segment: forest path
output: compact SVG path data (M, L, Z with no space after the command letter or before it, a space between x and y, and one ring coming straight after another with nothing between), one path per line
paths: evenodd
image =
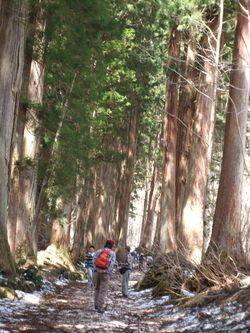
M79 282L71 283L58 287L54 293L41 299L39 304L24 303L20 301L4 301L0 306L0 333L15 332L40 332L45 333L49 332L72 333L76 332L87 333L116 333L120 332L131 333L151 333L186 332L190 333L197 332L236 332L245 333L250 332L250 318L248 290L246 288L245 306L234 301L219 305L212 303L204 306L191 308L180 308L169 302L168 295L155 300L151 296L151 290L136 292L131 287L129 300L121 297L121 276L118 272L112 276L109 294L106 301L106 310L104 314L99 314L94 310L93 291L88 288L87 283ZM141 273L133 272L131 276L130 286L132 287L141 277Z
M62 332L86 332L90 333L107 332L111 333L122 332L157 332L157 327L153 327L151 322L149 328L146 322L142 326L138 308L133 308L133 303L140 293L132 292L130 298L126 299L121 296L121 275L118 273L114 273L111 280L110 288L106 302L106 310L104 314L98 314L94 309L93 296L94 292L88 288L87 283L77 282L58 287L55 292L51 295L44 297L39 304L28 304L19 308L16 302L8 314L1 318L0 332ZM130 284L131 286L137 282L141 275L140 273L132 273Z

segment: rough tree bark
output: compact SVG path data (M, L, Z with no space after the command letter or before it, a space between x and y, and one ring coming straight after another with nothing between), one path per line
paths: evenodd
M71 245L71 255L74 261L75 261L82 255L84 247L89 247L89 245L93 243L93 236L92 232L91 232L87 231L87 223L89 215L89 210L92 200L90 189L90 180L89 173L86 173L85 180L81 180L82 186L81 190L78 195L77 200L76 213L74 219L71 223L72 223L71 228L73 236L73 241Z
M204 62L204 69L200 79L201 84L200 91L194 122L194 131L188 167L188 175L184 197L182 217L179 227L180 237L188 259L195 262L201 262L203 246L203 219L207 180L211 155L212 143L214 128L215 108L218 75L217 70L219 58L221 33L222 29L223 13L223 0L221 0L220 17L216 8L208 13L207 21L209 22L209 26L207 38L205 45L207 50Z
M41 183L39 192L37 196L35 211L33 215L32 228L32 233L33 251L36 258L38 248L38 234L41 209L44 203L45 199L45 190L51 175L53 172L53 160L55 155L59 137L60 136L63 124L68 111L68 102L74 88L77 75L77 72L73 73L73 75L71 84L69 88L68 94L65 96L65 100L62 104L62 112L60 120L58 124L51 150L47 159L47 164L45 172Z
M20 107L20 117L17 119L23 124L18 127L22 130L18 134L22 139L22 143L20 159L19 178L19 195L17 215L16 234L16 249L21 243L23 251L22 255L33 261L36 260L33 247L32 234L37 188L37 157L39 150L40 139L38 119L37 114L36 107L42 104L43 97L44 75L44 62L43 62L45 42L44 38L45 24L45 19L44 12L39 6L35 19L31 17L29 38L34 39L32 55L26 54L22 92L22 98L28 102Z
M85 178L85 188L84 186L86 192L81 199L80 203L81 207L79 207L79 215L77 219L77 224L78 228L83 228L80 226L84 225L84 246L86 247L89 245L94 244L96 247L95 240L95 229L96 211L95 206L96 208L96 171L94 167L91 170L86 180ZM80 237L75 234L78 239Z
M94 168L94 176L91 181L91 185L87 205L88 209L87 218L85 221L84 232L84 246L86 247L93 243L95 247L103 246L107 238L113 238L114 234L114 230L112 230L112 223L115 218L115 205L117 182L118 175L113 163L109 163L102 161Z
M62 211L62 216L59 218L55 219L52 224L51 236L50 243L56 245L57 248L62 248L67 251L69 251L70 239L70 230L71 220L72 204L70 203L65 203L63 199L59 198L57 200L57 209Z
M178 24L174 24L170 34L168 55L169 59L168 67L167 88L164 119L163 146L164 151L163 166L163 174L161 194L160 223L160 247L163 252L168 252L175 251L177 247L176 240L176 159L177 127L178 84L178 74L177 70L178 64L177 60L180 54L180 34L177 28Z
M120 183L118 194L119 201L118 202L117 219L118 233L119 237L117 240L121 245L125 245L127 240L128 222L129 216L130 200L132 189L132 184L134 171L134 167L136 158L137 140L138 131L139 115L137 110L135 110L130 113L128 132L127 158L126 163L122 167Z
M146 166L146 178L145 187L144 202L143 206L142 223L141 228L140 239L139 248L141 247L143 242L145 229L147 214L148 204L149 200L149 196L151 180L150 178L152 177L151 172L152 174L151 165L149 159L147 159Z
M156 213L157 217L156 222L156 227L154 235L153 244L152 248L154 252L155 250L157 254L158 253L159 253L160 246L159 248L160 240L160 194L156 205Z
M146 248L144 249L150 250L154 239L153 230L155 214L156 207L158 196L158 172L157 163L158 162L154 161L153 172L151 179L149 195L147 210L146 215L145 224L141 241L140 246L142 248Z
M21 86L24 60L24 49L26 30L27 2L19 0L11 3L6 0L0 1L0 83L1 87L0 92L0 168L1 172L0 183L0 268L7 272L14 273L15 269L13 263L7 238L7 207L10 167L11 155L11 147L14 133Z
M178 112L178 118L177 141L177 150L176 173L176 214L177 234L177 238L180 248L183 241L182 238L182 231L180 226L185 189L186 181L187 183L188 160L190 156L191 145L193 130L193 120L194 120L196 92L195 85L197 81L197 72L195 69L195 62L197 53L194 39L192 35L189 35L188 38L184 74L185 82L183 88L181 85Z
M244 158L247 118L249 101L250 69L250 28L249 23L250 17L249 13L250 5L250 0L241 0L238 2L237 15L237 22L233 54L233 65L231 73L230 84L228 109L227 113L221 174L215 212L211 242L223 248L230 254L240 257L242 256L241 249L241 201L242 185L244 165Z
M85 249L93 244L96 248L102 246L105 242L107 238L115 238L116 229L114 224L115 218L115 205L118 177L118 173L114 163L110 163L105 161L99 161L97 165L93 166L86 175L79 198L79 204L76 221L74 228L74 239L72 252L75 258ZM113 149L113 140L107 139L105 145L108 149Z

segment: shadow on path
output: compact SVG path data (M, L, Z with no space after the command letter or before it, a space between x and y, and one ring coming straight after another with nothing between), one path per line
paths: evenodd
M76 282L63 286L57 288L56 292L42 299L39 304L27 304L19 308L18 303L13 303L12 309L0 319L0 332L80 332L96 332L138 332L138 315L131 316L128 304L133 304L133 299L125 299L121 297L121 277L119 273L115 273L112 277L109 294L106 303L106 310L104 314L99 314L94 310L93 295L93 291L88 288L87 283ZM139 275L135 273L131 277L136 281L131 281L131 285L138 281Z
M183 332L187 333L206 332L236 332L245 333L250 332L250 305L249 297L245 297L244 304L237 302L232 298L220 304L212 303L199 307L183 308L175 306L173 302L169 301L169 295L156 299L151 298L151 290L136 292L131 288L129 300L121 297L121 277L120 273L115 273L111 279L110 290L106 303L106 310L104 314L99 314L94 310L93 291L88 288L87 283L75 282L57 288L55 292L49 296L43 297L39 304L32 304L19 301L4 301L0 305L0 311L4 309L0 316L0 333L17 332L58 332L62 333L66 332L99 333L116 333L120 332L129 333L156 333ZM137 272L132 272L130 284L131 287L141 278L141 274ZM248 295L248 288L243 292Z

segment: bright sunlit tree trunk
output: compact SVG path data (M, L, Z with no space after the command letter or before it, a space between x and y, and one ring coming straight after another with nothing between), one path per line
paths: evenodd
M209 171L213 139L215 115L216 98L218 75L218 66L220 50L220 44L223 20L223 1L220 2L220 16L216 9L207 15L207 20L209 23L207 37L204 47L206 51L204 62L204 69L200 78L200 92L195 113L192 141L190 155L188 163L188 174L183 203L183 207L182 216L179 227L180 234L180 238L188 259L195 262L200 262L202 257L203 245L203 237L204 211L207 179Z

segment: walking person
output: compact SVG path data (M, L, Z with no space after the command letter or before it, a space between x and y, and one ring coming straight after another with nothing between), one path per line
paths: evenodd
M139 257L139 271L143 271L144 273L145 267L145 258L143 253L141 253Z
M122 275L122 293L123 297L128 298L128 286L130 274L131 270L132 270L133 258L130 252L130 247L128 246L126 246L124 250L124 253L122 259L120 271Z
M105 299L107 295L108 291L110 278L114 265L116 261L116 255L113 250L114 244L114 240L107 240L103 248L96 251L94 255L94 285L95 289L94 296L94 305L97 312L102 313L104 312Z
M91 288L93 288L93 260L95 249L96 248L92 245L91 245L85 257L85 261L84 262L87 273L88 285Z

